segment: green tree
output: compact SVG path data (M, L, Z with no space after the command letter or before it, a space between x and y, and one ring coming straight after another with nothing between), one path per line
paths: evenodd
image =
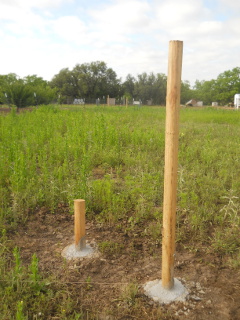
M141 100L144 104L147 100L151 99L151 90L149 86L148 80L148 76L146 72L137 75L137 79L135 83L134 90L134 99Z
M220 102L222 104L233 102L234 96L235 94L240 92L240 67L236 67L231 70L228 70L220 74L219 75L216 80L216 93L217 91L216 97L216 101Z
M18 108L26 107L26 106L30 105L32 101L32 97L33 93L29 87L25 85L24 81L22 79L18 79L11 83L7 84L5 87L5 95L8 103L14 105Z
M161 73L157 73L156 78L155 89L155 93L154 102L161 105L165 105L166 103L166 97L167 81L167 77L166 75Z
M184 104L190 100L193 96L193 92L191 88L190 83L189 81L182 81L181 84L181 104Z
M113 97L117 97L121 92L120 80L118 79L116 74L112 69L107 67L106 63L101 61L92 62L90 63L78 64L70 71L68 68L60 70L59 74L55 75L51 82L51 87L57 87L58 93L65 97L65 102L69 103L73 101L74 98L100 98L109 95Z
M204 104L210 104L214 101L218 102L221 105L231 102L233 102L234 94L240 92L240 68L236 67L231 70L226 71L222 73L215 79L210 80L206 81L202 81L196 80L193 91L194 97L200 100L204 100Z
M157 104L164 105L166 102L166 91L167 77L163 74L158 73L156 75L152 73L148 74L145 72L143 73L138 75L135 83L134 92L134 98L139 99L141 99L145 104L147 100L151 100L153 104Z
M76 89L76 93L75 97L78 98L84 97L87 98L97 98L108 95L114 97L118 96L120 88L120 81L117 77L116 73L112 69L107 67L106 63L102 61L95 61L97 62L85 63L80 65L78 64L73 68L72 72L72 76L74 80L73 82Z
M210 104L214 101L218 101L217 98L216 80L212 79L213 80L203 81L196 80L194 87L193 94L194 98L199 100L203 101L204 105L212 105Z
M136 79L130 74L129 73L126 77L126 79L123 83L122 86L123 94L126 98L131 99L132 99L134 95L134 91Z
M57 90L49 86L48 81L44 80L40 77L38 77L35 75L30 75L26 77L23 80L26 86L31 90L32 94L32 99L31 104L35 105L44 104L48 104L56 100L57 94Z
M0 100L4 103L15 105L19 108L25 107L30 105L43 104L48 104L56 99L56 90L51 88L48 83L48 82L39 77L35 75L28 76L22 79L21 79L15 74L11 73L7 75L0 75Z
M61 96L61 102L66 103L71 103L74 97L78 97L78 93L77 88L75 84L75 80L71 72L68 68L64 68L56 75L53 78L50 82L50 87L56 89L57 93L57 94Z
M11 74L4 75L0 75L0 103L6 103L6 104L10 103L9 98L7 96L7 88L13 83L17 80L17 75L13 73L9 73Z

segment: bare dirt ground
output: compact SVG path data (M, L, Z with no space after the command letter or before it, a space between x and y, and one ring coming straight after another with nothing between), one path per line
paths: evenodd
M4 107L1 107L0 105L0 113L7 114L11 112L12 110L12 108L8 106ZM28 112L26 111L30 112L34 109L31 107L25 107L23 108L18 108L16 112L19 113Z
M60 214L50 214L43 208L31 216L29 220L24 226L20 226L12 238L14 244L20 248L23 263L29 263L35 251L39 260L39 268L44 275L61 282L71 295L71 298L79 301L79 307L95 315L94 319L106 320L121 319L167 319L216 320L240 320L240 280L239 273L235 270L228 268L222 259L216 255L204 253L203 249L190 252L177 244L177 249L175 269L175 277L181 280L190 292L188 299L184 302L177 302L166 305L160 305L152 300L145 296L142 286L149 281L161 278L161 247L157 244L150 241L148 237L142 235L142 231L126 232L118 231L114 227L106 226L91 222L87 224L87 238L89 243L100 247L99 254L95 257L78 260L65 260L61 255L62 250L67 246L73 243L73 217L65 210L60 210ZM131 295L130 284L139 286L137 293Z

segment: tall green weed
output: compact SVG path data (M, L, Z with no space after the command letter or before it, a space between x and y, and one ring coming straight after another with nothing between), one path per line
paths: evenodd
M1 129L0 144L0 190L1 194L0 227L6 228L26 219L27 215L43 205L53 212L57 213L59 203L64 203L71 208L73 199L81 197L87 200L87 213L98 220L113 223L120 219L128 220L131 228L149 220L152 229L152 222L162 214L164 155L165 108L143 107L139 109L120 107L85 107L61 109L60 107L42 106L30 113L1 115L0 120ZM235 196L239 197L240 190L239 143L237 138L240 133L240 113L232 110L221 110L209 108L183 108L180 113L179 158L177 221L179 240L186 241L189 237L202 240L209 239L209 243L215 243L216 235L225 231L218 228L227 223L221 216L225 197L229 195L230 190L234 190ZM227 241L225 234L220 241ZM239 217L238 210L235 216Z

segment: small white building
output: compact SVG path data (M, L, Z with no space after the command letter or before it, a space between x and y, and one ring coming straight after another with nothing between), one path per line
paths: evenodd
M234 107L235 109L239 109L240 107L240 94L235 94L234 97Z
M202 107L203 105L203 101L197 101L197 107Z
M143 106L142 105L142 101L141 100L137 101L133 99L133 105Z
M77 104L84 105L85 104L85 100L83 99L74 99L73 104Z
M199 101L195 99L192 99L185 104L186 106L201 107L203 106L203 101Z

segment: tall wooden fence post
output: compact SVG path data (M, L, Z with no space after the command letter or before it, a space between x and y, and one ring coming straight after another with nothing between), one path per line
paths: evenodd
M167 86L166 111L165 147L165 159L164 182L163 216L163 227L162 250L162 287L166 289L171 289L174 285L174 266L175 244L176 211L177 193L177 176L178 154L179 122L180 95L181 83L182 57L183 45L183 41L169 41L168 71Z
M86 248L85 228L85 200L81 199L76 199L78 200L74 200L74 229L75 241L75 245L76 249L81 250Z

